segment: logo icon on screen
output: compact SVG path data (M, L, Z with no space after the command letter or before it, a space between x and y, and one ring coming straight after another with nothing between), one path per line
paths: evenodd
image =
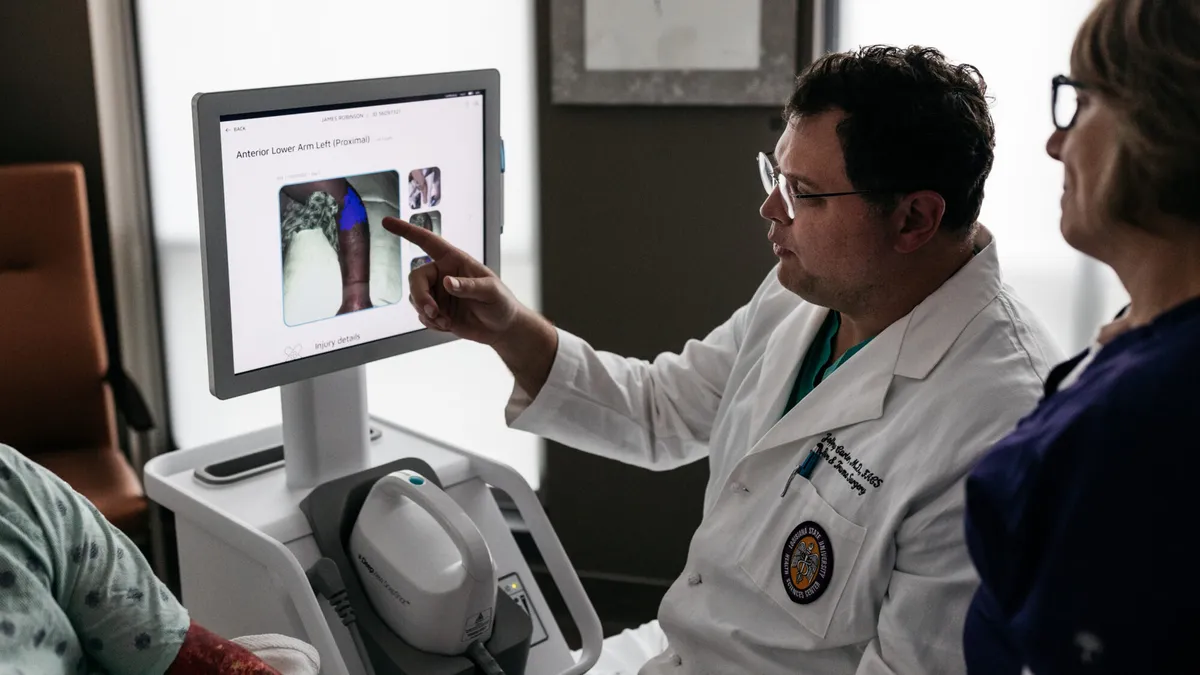
M302 344L296 344L284 348L284 353L287 360L294 360L302 356Z

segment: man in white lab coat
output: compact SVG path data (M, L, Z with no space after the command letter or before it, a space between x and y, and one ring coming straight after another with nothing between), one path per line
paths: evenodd
M508 411L511 425L621 461L661 470L708 458L710 471L701 524L693 539L685 568L663 600L658 623L638 633L658 635L657 647L635 659L642 673L935 674L964 672L960 632L977 581L963 542L963 482L973 462L1038 402L1045 373L1060 358L1047 333L1002 283L993 238L977 221L995 138L981 79L972 67L950 65L934 50L878 47L824 57L803 73L786 110L787 126L772 155L759 157L767 198L761 208L779 264L746 305L702 340L648 362L602 353L518 304L491 272L442 240L394 219L384 225L425 249L435 261L410 276L412 300L426 326L492 345L514 373L517 386ZM614 670L638 647L631 635L606 641L604 658Z

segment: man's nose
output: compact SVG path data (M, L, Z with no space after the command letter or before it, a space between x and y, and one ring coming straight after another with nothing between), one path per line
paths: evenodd
M778 222L785 223L790 221L783 199L778 186L775 187L760 206L760 215L765 219Z

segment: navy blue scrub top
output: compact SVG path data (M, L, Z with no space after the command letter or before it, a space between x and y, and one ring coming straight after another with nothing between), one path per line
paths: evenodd
M965 654L970 675L1019 675L1025 666L1035 675L1200 672L1200 433L1200 298L1165 313L1149 325L1122 334L1103 347L1073 385L1057 392L1058 385L1084 355L1056 367L1047 380L1045 398L976 466L967 483L967 543L982 582L965 620Z

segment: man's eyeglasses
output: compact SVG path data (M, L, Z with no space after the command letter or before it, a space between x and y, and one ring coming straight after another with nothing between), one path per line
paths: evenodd
M1075 123L1078 113L1078 90L1085 88L1084 84L1063 75L1057 75L1052 80L1052 114L1055 127L1060 130L1070 129Z
M780 173L772 153L759 152L757 158L761 182L769 196L778 186L788 214L789 218L795 219L795 202L801 200L871 193L875 190L860 190L826 193L794 193L788 185L779 179Z

